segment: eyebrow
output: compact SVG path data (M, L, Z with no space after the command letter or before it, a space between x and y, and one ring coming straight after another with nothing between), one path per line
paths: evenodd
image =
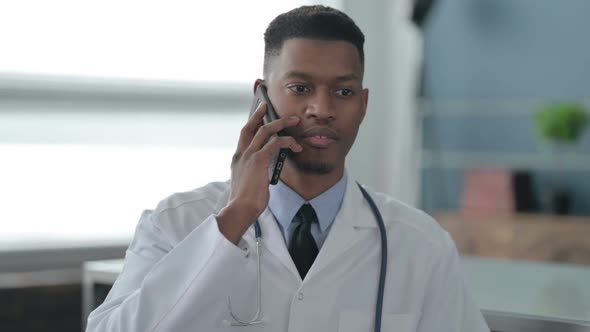
M283 75L283 79L294 78L300 78L306 80L311 80L313 76L309 74L304 72L293 70L289 71ZM351 73L352 74L348 74L336 77L335 80L336 81L340 82L354 80L359 81L359 78L357 74Z

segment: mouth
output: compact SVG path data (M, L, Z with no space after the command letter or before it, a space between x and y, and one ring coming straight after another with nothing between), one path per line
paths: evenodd
M338 140L338 136L334 130L328 128L322 127L316 127L305 131L302 136L305 143L310 146L315 148L324 149L328 148L333 143Z

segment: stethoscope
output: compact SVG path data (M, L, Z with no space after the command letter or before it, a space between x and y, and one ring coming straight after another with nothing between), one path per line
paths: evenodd
M369 204L373 214L377 221L380 232L381 244L381 260L377 299L374 325L374 332L381 332L381 325L383 305L384 290L387 265L387 240L385 227L382 216L374 201L365 189L358 183L357 184L365 199ZM261 290L262 292L261 280L260 242L262 234L258 220L254 223L257 263L257 289L258 293L257 306L257 311L250 320L241 320L232 310L230 298L228 296L228 307L230 315L233 320L232 322L224 321L233 326L246 326L259 324L263 322L262 315Z

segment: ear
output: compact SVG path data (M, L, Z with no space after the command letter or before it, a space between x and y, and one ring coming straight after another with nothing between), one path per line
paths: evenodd
M363 95L363 100L362 111L362 115L361 122L364 117L365 117L368 104L369 96L369 90L370 89L366 88L362 91Z
M259 85L265 85L265 81L264 80L259 78L260 79L256 79L255 83L254 81L253 92L256 93L256 89L257 89Z

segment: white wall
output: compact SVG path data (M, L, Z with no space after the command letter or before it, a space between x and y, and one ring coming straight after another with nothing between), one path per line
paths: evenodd
M410 204L416 206L419 200L419 182L420 166L418 157L420 153L420 125L415 99L419 75L418 71L422 55L421 35L406 19L410 1L404 0L389 1L385 0L365 1L343 0L341 8L353 18L365 34L365 77L364 84L370 91L368 112L355 144L348 158L348 168L361 182Z

